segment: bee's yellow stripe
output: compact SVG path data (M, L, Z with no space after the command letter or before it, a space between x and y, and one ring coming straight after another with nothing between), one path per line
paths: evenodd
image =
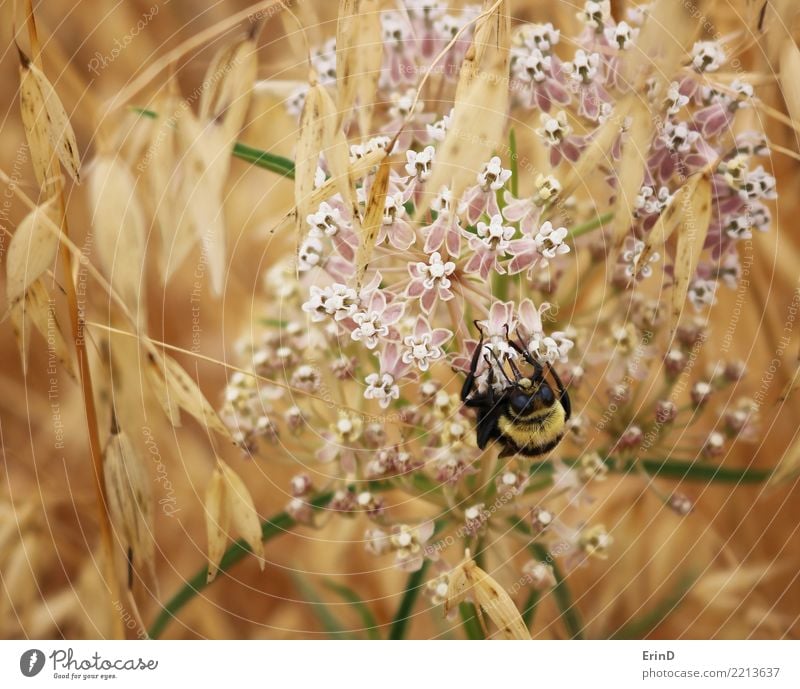
M498 426L502 435L510 439L518 448L543 446L560 439L564 432L566 422L564 409L560 403L556 403L552 407L535 412L524 419L512 418L504 414L498 419Z

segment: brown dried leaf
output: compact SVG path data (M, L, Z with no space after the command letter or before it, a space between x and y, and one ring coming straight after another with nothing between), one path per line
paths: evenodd
M10 304L14 304L21 299L28 287L48 269L52 266L57 255L59 243L58 235L47 225L47 220L53 221L54 199L51 198L28 213L19 225L9 244L7 259L7 297Z
M219 458L207 489L205 502L209 565L208 570L208 582L212 581L216 576L219 564L224 554L231 526L245 540L259 560L259 565L263 572L265 562L260 521L249 491L243 481L228 464Z
M356 256L356 282L358 292L360 290L366 269L371 259L378 233L382 224L391 168L388 153L381 162L373 182L366 208L361 230L361 235Z
M561 198L567 198L597 170L601 166L608 168L614 166L610 150L616 139L620 134L635 104L639 99L638 94L629 94L620 101L612 114L599 128L592 138L575 165L571 166L561 183L562 187Z
M301 240L307 215L311 214L312 206L309 198L314 187L314 179L324 138L325 128L323 121L323 99L324 87L313 82L307 93L300 119L298 139L295 156L295 173L294 196L296 211L296 234L298 247ZM316 81L313 74L312 81Z
M780 54L780 72L779 77L782 95L786 103L788 112L796 127L800 127L800 50L790 35L784 41Z
M663 251L667 241L683 218L691 212L693 201L701 179L701 175L694 175L675 194L670 204L661 214L653 227L644 239L644 246L640 252L636 267L637 272L649 262L651 256L654 251Z
M647 101L641 98L635 97L630 110L630 125L623 144L621 159L618 165L612 169L616 176L616 206L614 214L614 225L615 229L613 243L617 247L629 232L634 210L634 200L641 188L647 167L647 157L655 128Z
M146 154L139 167L145 166L148 180L149 195L160 231L161 243L160 267L166 283L182 263L197 241L192 232L192 215L188 209L185 196L184 172L184 156L180 146L176 122L182 110L180 101L165 96L156 102L155 109L162 114L156 121L157 125L153 131Z
M695 273L707 234L712 212L712 187L709 173L698 175L698 180L693 193L686 198L687 203L686 210L681 216L678 228L674 273L674 283L671 302L671 313L672 317L671 332L674 333L683 309L690 282Z
M143 293L145 286L146 221L136 191L137 181L121 158L116 155L101 154L93 161L89 173L89 195L92 212L92 223L99 260L107 275L111 286L131 311L137 315L139 323L145 323L146 297Z
M151 375L160 377L164 381L167 392L167 400L173 399L177 405L207 427L228 439L233 440L230 431L221 419L214 408L205 397L195 381L173 358L166 354L159 354L157 359L153 352L149 352L147 356ZM172 409L172 402L168 402L164 409Z
M430 179L426 182L426 188L432 192L423 196L423 200L417 209L416 218L421 218L428 209L433 196L445 185L450 186L454 199L458 199L468 184L472 183L482 167L502 144L508 104L508 82L505 64L506 60L502 52L497 51L489 64L479 66L478 76L467 86L463 95L455 101L451 125L443 142L438 146Z
M209 562L206 581L210 582L214 580L218 571L218 566L224 554L227 542L227 535L229 530L231 517L228 504L225 497L226 487L225 479L221 468L218 464L213 473L206 491L205 504L205 511Z
M445 603L445 614L469 596L489 617L497 626L505 639L531 639L530 634L510 596L493 578L475 564L467 552L466 559L449 573L449 582L447 596Z
M211 87L202 91L199 108L199 116L202 121L210 121L220 124L232 145L243 126L250 102L250 94L257 75L257 47L253 38L247 37L222 48L213 57L207 69L204 82Z
M182 197L185 201L185 208L203 247L203 260L208 267L213 294L221 295L224 284L226 261L226 231L223 206L224 188L230 165L230 143L223 128L211 123L204 126L189 112L185 112L179 121L178 132L185 151Z
M55 90L43 72L30 62L24 55L20 52L20 99L22 119L30 147L35 173L40 186L45 187L53 151L57 155L63 166L76 182L80 182L80 160L76 139L68 117Z
M259 560L259 566L263 572L265 565L261 526L260 520L251 495L244 482L232 468L222 460L218 460L225 480L226 498L231 519L232 525L240 536L246 541Z
M657 88L661 89L681 65L700 28L700 18L704 16L695 3L683 3L677 4L672 0L656 0L649 5L646 19L632 49L628 52L620 66L622 83L629 84L633 92L641 91L647 78L655 79Z
M145 464L124 432L114 427L104 453L105 482L110 516L121 544L126 552L131 551L134 568L144 567L154 582L155 575L154 504L151 486Z
M25 316L28 317L47 343L48 347L48 372L53 364L52 359L56 359L73 379L77 378L71 355L55 312L55 301L51 300L48 292L42 280L38 280L30 285L25 298Z
M361 4L361 0L340 0L337 15L336 51L337 102L339 126L348 119L356 98L357 91L360 39L359 32Z

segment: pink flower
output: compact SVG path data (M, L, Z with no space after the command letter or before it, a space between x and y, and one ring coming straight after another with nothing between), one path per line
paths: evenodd
M437 299L447 301L453 298L450 276L454 273L456 267L454 262L450 261L444 262L439 252L433 252L427 264L423 262L409 263L408 270L412 279L406 291L406 297L411 298L419 298L421 307L425 314L430 314Z
M367 301L358 312L351 317L355 326L351 333L351 338L356 341L362 341L368 349L373 349L378 346L379 338L388 338L390 334L390 326L394 325L402 316L405 304L401 301L388 302L385 293L378 288L371 292Z
M405 337L403 341L404 347L402 355L402 361L407 364L413 363L423 372L429 370L430 363L440 359L445 355L441 346L452 337L452 332L444 328L432 329L427 319L419 315L414 326L413 334Z
M402 251L409 249L414 244L416 237L413 228L405 219L406 211L403 204L403 194L399 192L386 196L383 219L376 242L380 244L387 240L394 247Z
M497 201L497 191L503 188L505 184L511 176L511 170L503 168L499 157L494 156L477 176L478 184L465 191L463 205L460 210L466 213L467 218L472 225L485 213L491 217L500 213Z
M462 229L458 217L453 211L452 191L445 185L431 203L431 207L437 214L436 220L430 225L422 229L426 239L424 250L428 253L439 251L444 244L450 256L457 257L460 253Z
M397 382L408 373L409 365L402 361L397 343L390 341L379 355L380 361L380 372L369 374L365 379L367 386L364 392L364 398L377 400L382 408L387 408L392 400L399 398L399 386Z
M503 217L498 213L493 215L489 224L481 221L477 225L477 237L465 232L465 236L469 236L469 246L474 251L463 270L468 273L479 273L482 279L486 280L493 269L501 274L506 272L499 262L504 256L509 248L509 242L513 236L515 231L513 227L503 225Z
M517 327L517 333L520 337L527 351L536 359L543 362L553 363L557 361L566 362L568 353L574 345L573 341L560 331L553 332L550 337L545 335L542 320L542 315L551 308L551 304L544 302L537 308L530 299L525 299L519 305L518 309L519 323Z

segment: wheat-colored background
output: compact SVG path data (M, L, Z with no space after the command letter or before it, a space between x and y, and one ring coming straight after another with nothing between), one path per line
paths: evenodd
M698 578L688 595L651 633L653 638L796 638L800 632L800 495L795 483L767 492L761 487L682 487L698 504L688 519L669 513L633 479L610 478L599 496L617 544L609 559L569 575L590 638L604 638L658 606L687 578ZM45 345L34 340L29 374L25 378L8 321L0 331L0 407L3 480L0 519L0 634L5 637L103 637L111 634L110 614L96 569L97 519L79 387L62 376L57 399L65 430L65 448L56 449ZM383 623L390 619L405 577L345 541L360 539L363 526L338 519L335 529L284 536L268 545L270 564L262 574L254 561L246 561L192 602L168 631L170 636L226 638L306 638L320 634L319 624L292 581L290 570L304 571L315 584L327 575L347 577ZM159 11L96 76L88 69L91 58L110 53L151 9L157 0L50 2L34 3L41 34L45 68L70 114L84 161L91 160L102 105L165 52L248 6L243 0L159 3ZM201 352L225 360L249 319L271 307L261 285L263 272L292 242L280 238L267 242L264 231L289 206L292 185L272 174L234 161L226 209L232 266L224 299L203 298ZM800 276L796 216L798 209L798 162L778 154L771 160L780 196L771 233L754 237L751 282L734 336L734 349L747 364L749 379L740 392L754 392L777 347ZM174 433L162 420L141 420L153 428L180 510L174 518L157 511L158 575L162 600L201 566L206 548L201 496L213 464L206 433L190 421ZM731 465L775 466L798 431L797 398L773 403L794 372L800 337L796 327L762 409L760 441L724 458ZM29 162L20 151L24 136L18 112L18 62L12 39L10 2L3 5L1 79L3 94L0 166L31 195L37 190ZM193 256L165 289L154 265L149 268L148 293L152 337L191 349ZM244 141L291 157L296 128L276 96L263 92L255 98ZM282 510L292 466L278 462L256 466L231 453L229 458L246 481L263 516ZM261 38L259 78L304 79L303 62L292 51L277 17L268 24ZM573 21L577 3L546 0L514 3L515 18L547 18L564 26ZM762 99L785 112L769 58L757 42L742 57L745 68L763 74ZM742 18L752 18L761 2L716 2L711 15L720 31L742 30ZM191 52L175 69L184 94L192 92L202 76L216 43ZM88 226L84 188L68 188L72 237L81 246ZM200 361L198 371L206 395L217 404L226 379L222 367ZM562 634L553 602L545 598L534 633L548 639ZM447 632L438 613L415 616L409 636L420 639ZM797 151L797 137L784 125L755 112L773 142ZM321 35L334 35L335 1L306 0L316 8ZM726 327L734 296L726 294L716 307L711 322ZM13 199L1 218L4 229L12 231L25 209ZM166 81L167 69L140 94L143 100ZM105 305L103 297L90 287L89 303L100 312ZM147 622L155 612L150 605L140 611ZM192 359L178 358L193 371ZM124 121L117 112L111 128ZM3 254L10 235L1 236Z

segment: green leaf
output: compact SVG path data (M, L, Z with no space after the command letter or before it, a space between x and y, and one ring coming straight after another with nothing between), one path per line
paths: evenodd
M396 640L405 638L408 625L414 605L424 585L423 582L429 564L429 560L424 560L422 567L409 575L400 604L393 618L389 633L389 639Z
M373 640L380 640L379 627L377 621L367 605L359 596L357 593L348 587L330 580L324 580L324 586L338 595L352 605L353 608L360 617L368 637Z
M235 142L232 151L232 155L254 165L277 173L290 179L294 179L295 169L294 161L286 157L270 153L248 145L241 142ZM158 113L148 109L136 107L131 109L142 116L154 119L158 117Z
M459 604L459 610L462 621L462 626L468 640L481 640L485 639L483 629L478 618L476 607L473 603L467 602L463 602Z

